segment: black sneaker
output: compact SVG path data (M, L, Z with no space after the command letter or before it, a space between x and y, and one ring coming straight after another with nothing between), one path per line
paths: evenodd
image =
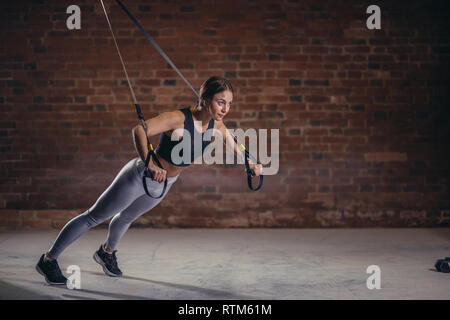
M95 252L93 257L96 262L100 264L103 268L103 271L108 275L114 277L118 277L122 276L122 271L118 268L116 254L117 250L114 250L112 254L111 254L107 252L103 249L103 245L101 245L98 251Z
M44 276L47 283L51 285L66 285L67 279L62 273L56 260L57 259L51 260L44 260L45 253L43 254L36 265L37 272Z

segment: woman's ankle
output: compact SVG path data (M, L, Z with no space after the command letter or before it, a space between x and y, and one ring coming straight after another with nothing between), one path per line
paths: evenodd
M53 258L47 251L44 256L44 260L47 261L51 260L55 260L55 258Z
M107 243L103 244L103 250L107 252L108 253L113 253L114 250L109 249L106 245L106 244Z

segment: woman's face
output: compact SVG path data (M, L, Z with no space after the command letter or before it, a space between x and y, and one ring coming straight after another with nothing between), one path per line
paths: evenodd
M222 120L228 112L230 109L232 102L233 97L233 93L229 90L225 90L214 95L210 103L210 112L213 119L217 121L222 121Z

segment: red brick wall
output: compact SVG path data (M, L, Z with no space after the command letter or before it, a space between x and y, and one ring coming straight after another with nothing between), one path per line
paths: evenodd
M379 226L449 226L450 215L449 172L449 67L450 49L447 7L436 1L375 1L381 8L381 30L367 30L365 10L373 1L144 1L123 1L196 88L211 75L226 76L236 88L235 105L225 121L229 128L280 128L280 174L266 177L263 189L255 193L247 190L243 167L191 166L186 170L160 205L139 220L142 225L196 227L354 227ZM12 227L58 227L93 204L128 160L136 156L130 129L137 124L135 111L129 103L129 90L99 1L42 1L2 1L0 11L0 194L0 225ZM194 95L148 42L113 0L105 0L106 6L139 101L147 118L194 103ZM68 31L66 27L66 7L77 3L82 9L81 30Z

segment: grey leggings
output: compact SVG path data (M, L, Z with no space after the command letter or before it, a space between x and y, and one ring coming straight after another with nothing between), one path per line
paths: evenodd
M163 199L179 175L167 178L167 187L164 195L158 199L153 199L146 194L142 183L142 179L144 168L144 162L139 158L135 158L130 161L124 166L111 184L98 199L93 206L83 213L72 219L63 227L53 245L49 251L50 256L57 259L61 252L89 229L114 216L110 223L106 243L107 247L114 250L119 241L134 220L154 207ZM149 193L155 196L160 196L164 185L149 178L147 182Z

